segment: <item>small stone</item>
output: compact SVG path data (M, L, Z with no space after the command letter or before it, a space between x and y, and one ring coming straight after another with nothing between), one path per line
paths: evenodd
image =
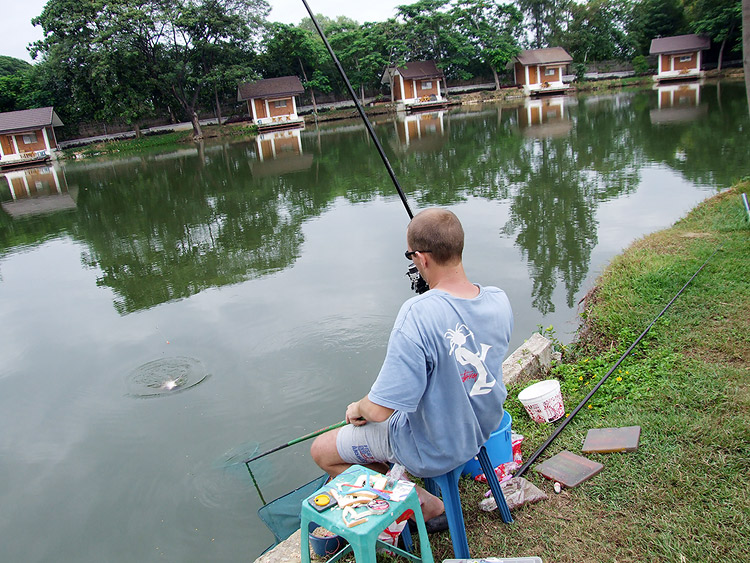
M555 482L554 485L554 491L557 495L558 494L561 492L561 485L559 482Z

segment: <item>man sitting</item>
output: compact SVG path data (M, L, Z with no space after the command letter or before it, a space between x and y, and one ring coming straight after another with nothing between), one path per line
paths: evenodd
M385 361L368 395L346 407L346 421L352 424L319 436L312 445L311 453L316 463L333 478L354 464L365 465L383 473L387 471L387 463L400 463L415 477L432 477L446 473L474 457L502 420L504 402L507 392L502 380L502 362L508 349L513 323L512 311L506 294L496 287L482 287L469 281L462 266L464 235L460 220L449 210L433 208L417 214L407 228L407 259L411 259L430 288L426 293L411 298L401 307L390 336ZM418 489L423 515L431 532L447 528L443 502L422 489Z

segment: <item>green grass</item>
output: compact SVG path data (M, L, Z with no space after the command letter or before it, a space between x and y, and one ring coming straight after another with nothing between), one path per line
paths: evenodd
M545 562L750 561L750 280L750 224L739 196L750 184L747 180L705 202L669 229L639 240L612 262L587 300L578 340L566 350L565 363L555 366L550 376L560 379L567 412L575 407L717 247L719 251L602 387L539 458L540 462L565 449L578 454L589 428L640 425L641 436L637 452L586 455L605 466L602 472L578 486L555 495L552 484L531 469L524 476L547 493L548 500L513 510L514 524L504 526L497 513L483 513L476 507L487 487L462 479L462 500L472 557L515 557L537 555ZM525 381L510 387L506 407L512 415L514 431L524 434L523 450L526 458L553 432L555 426L533 424L517 400L518 392L532 382ZM448 532L430 537L435 561L454 557Z
M125 154L136 153L158 147L180 144L190 140L192 136L192 131L178 131L154 135L144 136L138 139L113 140L105 142L92 144L82 147L65 149L61 151L62 158L78 158L114 154Z

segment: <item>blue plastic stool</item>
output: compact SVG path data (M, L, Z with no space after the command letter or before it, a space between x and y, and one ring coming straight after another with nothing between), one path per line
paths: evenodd
M333 563L353 551L357 563L376 563L376 546L381 545L386 549L417 563L434 563L429 541L416 490L412 489L403 501L390 501L389 509L384 515L370 516L366 522L350 528L345 525L341 516L341 510L333 508L319 512L311 506L307 499L302 502L301 515L301 563L310 563L309 535L305 533L312 521L349 541L349 545L329 559L326 563ZM413 510L418 529L420 544L420 557L377 539L382 530L408 510ZM380 475L375 472L362 466L354 465L307 498L313 497L322 492L327 492L339 482L353 482L360 474ZM407 545L404 537L407 550L412 542L410 537Z
M464 466L462 465L445 474L435 477L424 479L426 490L437 497L439 487L445 507L454 553L455 559L469 559L470 557L458 485ZM501 514L503 522L512 524L513 520L485 447L483 445L477 455L481 468L484 473Z

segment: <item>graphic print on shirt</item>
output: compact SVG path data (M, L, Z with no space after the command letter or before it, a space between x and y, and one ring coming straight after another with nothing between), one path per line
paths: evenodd
M469 336L474 340L474 333L464 324L456 324L455 330L449 330L443 335L450 340L450 347L449 356L451 353L462 366L471 365L476 371L476 380L470 392L470 396L480 395L489 393L496 382L494 381L488 382L488 372L484 364L488 350L493 346L485 344L480 344L480 350L478 354L465 347ZM463 379L465 381L469 377L465 375Z

